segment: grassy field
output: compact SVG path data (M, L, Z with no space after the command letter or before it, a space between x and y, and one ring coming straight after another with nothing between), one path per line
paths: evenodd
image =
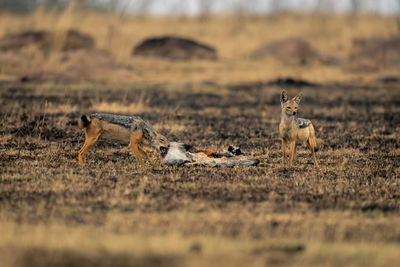
M58 51L43 56L35 47L0 54L0 261L3 266L354 266L397 266L400 258L400 80L384 81L377 78L400 76L397 67L385 67L373 72L351 72L341 65L326 65L316 62L304 65L284 63L274 59L253 59L247 56L263 42L295 34L309 40L319 51L345 58L350 52L353 38L388 37L398 34L396 19L375 16L347 17L302 16L293 14L258 18L214 18L204 21L193 18L134 18L91 13L82 14L68 10L60 15L40 11L24 17L8 14L0 15L0 34L32 28L58 30L74 27L95 37L98 49L89 53L71 52L67 61L63 60L65 53ZM108 112L140 115L170 140L221 150L232 144L239 145L242 151L259 159L261 163L256 167L212 168L198 166L188 167L167 167L160 164L141 166L126 147L103 139L88 153L86 166L78 166L77 153L84 141L84 135L76 123L81 113ZM308 150L299 147L292 170L282 166L278 128L280 112L279 94L284 86L291 96L302 90L304 96L298 113L314 122L319 145L318 158L321 168L316 170ZM146 36L171 33L197 38L216 46L220 55L217 61L171 61L129 57L132 46ZM81 66L90 70L86 76L65 81L49 76L41 82L20 82L19 77L30 72L64 71ZM309 85L270 82L279 77L309 80ZM107 58L96 61L100 50L106 51ZM108 67L101 70L95 68L100 62Z

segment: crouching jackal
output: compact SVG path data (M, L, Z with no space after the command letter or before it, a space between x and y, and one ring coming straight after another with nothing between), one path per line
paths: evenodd
M286 92L282 91L280 99L281 105L281 121L279 127L280 135L282 143L282 158L283 164L285 164L286 142L290 142L289 168L291 166L295 152L296 146L298 144L302 144L306 142L311 151L314 161L315 166L318 166L318 164L315 153L316 145L315 130L310 120L296 117L298 106L301 100L302 96L300 94L289 100Z
M168 147L168 142L165 137L154 130L148 123L138 116L129 116L112 114L98 113L89 115L89 119L86 115L82 115L78 123L80 127L84 129L86 138L83 146L78 154L79 163L83 164L83 153L97 141L99 137L103 135L108 138L121 141L130 145L134 154L143 165L144 163L141 153L149 160L147 153L142 149L140 145L145 145L153 147L159 152L161 147Z

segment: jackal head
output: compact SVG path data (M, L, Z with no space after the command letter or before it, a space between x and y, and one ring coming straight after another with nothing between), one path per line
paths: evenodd
M157 134L153 140L153 147L154 147L160 151L163 149L161 148L168 148L169 143L166 137L161 134Z
M300 93L296 96L293 98L289 100L287 95L286 91L283 90L280 97L282 113L289 117L291 116L295 116L297 114L297 110L302 97L302 94Z

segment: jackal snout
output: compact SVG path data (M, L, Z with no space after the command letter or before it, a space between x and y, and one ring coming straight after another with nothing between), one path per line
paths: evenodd
M162 152L162 149L168 148L169 144L169 141L163 135L159 134L154 138L153 143L153 147L157 149L158 151Z
M161 158L163 158L167 155L169 148L169 146L160 146L160 152Z
M294 116L297 114L297 110L300 102L302 98L302 94L301 93L292 99L289 100L286 92L284 91L282 91L281 96L281 107L283 112L288 116Z

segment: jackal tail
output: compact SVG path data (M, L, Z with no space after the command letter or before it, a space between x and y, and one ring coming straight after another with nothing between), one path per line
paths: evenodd
M78 120L78 124L81 128L85 128L89 126L91 122L86 115L82 115L79 121Z

